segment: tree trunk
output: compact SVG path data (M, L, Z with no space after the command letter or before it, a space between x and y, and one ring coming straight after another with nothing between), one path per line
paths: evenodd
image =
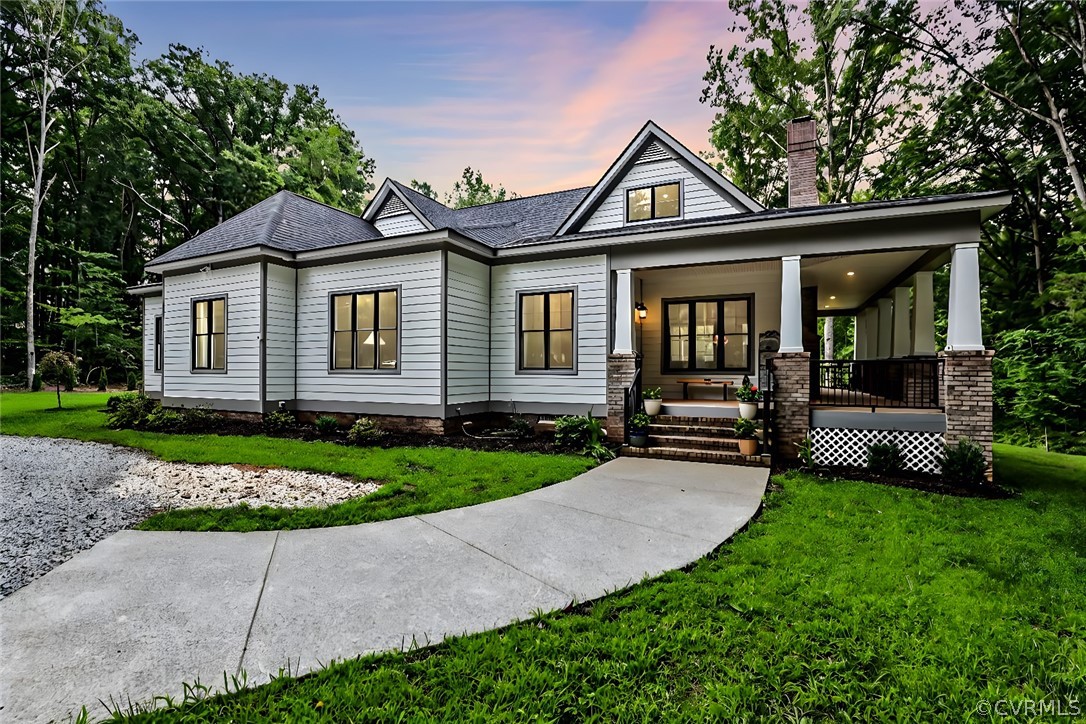
M58 403L58 410L62 409L61 396L61 383L58 381L56 385L56 392Z
M824 317L824 347L823 358L827 360L831 360L835 359L835 348L834 335L835 317Z
M28 388L32 386L36 367L35 330L34 326L36 247L40 210L44 195L42 190L44 170L46 136L48 132L47 113L47 105L49 94L48 79L43 77L37 153L36 159L32 154L31 160L34 165L34 180L32 210L29 233L28 246L26 303L27 367L27 382Z

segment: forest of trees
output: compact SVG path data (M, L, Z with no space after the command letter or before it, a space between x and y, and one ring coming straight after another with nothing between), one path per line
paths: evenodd
M709 134L719 168L766 205L783 206L786 192L784 125L789 118L812 114L819 122L820 195L824 203L997 189L1014 191L1014 204L983 228L986 339L996 348L996 396L1000 434L1006 439L1086 452L1086 223L1086 184L1086 11L1080 1L958 0L937 6L912 0L729 0L743 44L710 50L702 100L719 111ZM283 188L358 213L374 190L375 162L313 86L289 85L267 75L242 73L202 51L174 44L164 56L137 64L135 37L97 1L38 0L0 5L3 22L2 112L0 358L5 384L26 384L33 360L56 348L76 352L83 381L105 368L113 381L140 367L138 304L124 290L143 279L143 263ZM457 207L514 198L500 185L487 184L478 171L467 167L444 202ZM841 353L850 344L844 319L836 336ZM414 189L437 198L429 183L412 180Z

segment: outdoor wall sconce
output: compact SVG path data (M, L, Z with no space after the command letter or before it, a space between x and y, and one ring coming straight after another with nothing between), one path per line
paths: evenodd
M647 308L642 302L638 302L635 306L639 319L643 320L647 318Z

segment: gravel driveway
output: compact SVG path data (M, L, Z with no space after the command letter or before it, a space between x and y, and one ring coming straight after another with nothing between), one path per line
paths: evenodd
M0 436L0 598L5 597L78 553L119 530L134 526L156 510L203 506L224 507L241 503L290 507L329 504L370 494L379 486L346 478L287 470L224 465L193 465L163 462L140 452L103 444L58 439Z

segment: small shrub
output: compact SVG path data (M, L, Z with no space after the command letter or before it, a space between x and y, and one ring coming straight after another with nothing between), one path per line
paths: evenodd
M520 417L512 417L508 424L507 429L513 437L524 439L531 438L534 434L534 427L526 418Z
M648 400L653 400L662 399L662 392L660 387L648 387L643 390L642 395L643 399Z
M799 457L804 468L808 470L814 470L816 466L814 460L814 442L809 436L804 438L801 442L797 444Z
M159 406L153 408L143 421L143 429L156 432L168 432L173 433L185 431L186 421L185 415L177 411Z
M315 425L316 431L322 435L333 435L339 432L340 428L339 424L335 417L323 415L316 418Z
M262 425L265 432L274 433L283 432L293 428L296 424L296 420L292 413L284 410L277 410L263 415Z
M968 438L961 438L956 446L945 445L938 461L941 469L942 475L946 482L968 487L980 487L987 484L986 474L988 465L981 447Z
M877 473L890 474L900 473L905 467L905 461L900 447L895 443L878 443L868 446L867 455L867 468Z
M651 422L651 417L647 414L643 412L638 412L631 417L630 422L630 430L643 431L647 430Z
M347 434L347 439L351 444L361 446L375 444L384 434L375 421L370 418L364 417L360 417L352 425Z
M568 416L560 417L555 420L555 445L561 449L579 452L598 461L608 460L614 457L614 453L604 444L604 431L602 423L597 419L588 415L581 416Z
M761 398L762 394L758 387L754 386L753 387L748 380L735 392L736 399L741 402L754 403L758 402Z
M42 388L42 377L39 371L35 371L32 380L31 390L34 392L39 392Z
M102 392L106 391L108 386L108 379L105 367L100 368L97 385L97 391Z
M129 371L127 375L126 383L127 381L126 389L129 391L135 391L138 386L138 379L134 371Z
M754 420L741 418L735 420L733 427L737 438L746 439L754 438L757 430L757 425Z
M78 385L78 367L73 358L72 366L68 369L64 382L65 392L72 392Z
M123 393L110 397L106 404L107 414L107 426L114 429L145 429L149 415L156 407L155 401L144 395L136 393Z
M55 385L59 410L62 406L60 392L60 388L63 384L68 392L73 388L72 382L76 373L76 359L69 353L61 351L52 351L43 356L37 366L37 370L46 384Z
M222 423L222 415L214 411L210 405L205 405L182 409L181 414L183 418L182 430L186 432L197 433L212 431Z

